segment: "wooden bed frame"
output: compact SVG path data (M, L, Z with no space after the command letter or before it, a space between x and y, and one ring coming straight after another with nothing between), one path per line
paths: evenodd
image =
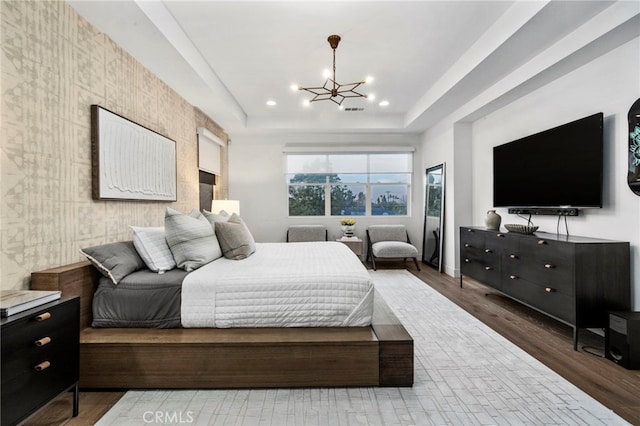
M413 386L413 339L376 292L373 323L370 327L324 328L181 329L91 328L93 295L100 275L89 261L31 273L31 288L35 290L61 290L64 296L80 296L80 387L85 389L180 388L190 389L209 388L321 387L364 386Z

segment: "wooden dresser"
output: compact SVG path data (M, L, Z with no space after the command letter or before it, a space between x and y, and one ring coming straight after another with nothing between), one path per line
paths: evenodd
M0 320L1 334L1 425L13 425L22 421L63 392L70 390L74 391L73 414L74 418L78 413L79 347L79 318L80 306L78 297L70 297L36 307Z
M475 227L460 227L461 287L462 275L466 275L501 292L510 297L573 327L574 349L577 349L578 328L607 328L609 311L629 311L631 302L630 283L630 247L628 242L622 242L538 232L528 235L509 232L492 231Z

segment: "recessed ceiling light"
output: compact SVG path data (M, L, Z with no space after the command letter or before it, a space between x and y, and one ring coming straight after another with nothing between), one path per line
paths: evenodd
M266 103L268 106L275 106L277 104L276 101L272 100L267 100Z
M389 105L389 101L384 100L379 103L379 106L384 107L388 106Z

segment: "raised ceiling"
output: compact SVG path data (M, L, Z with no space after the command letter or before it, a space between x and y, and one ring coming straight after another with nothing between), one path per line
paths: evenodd
M470 117L481 115L579 66L593 56L609 50L639 31L637 2L559 1L512 2L508 1L350 1L80 1L68 1L86 19L111 38L190 102L219 123L227 132L294 131L325 132L422 132L444 117L465 106ZM375 94L375 101L347 98L341 111L331 102L316 102L307 107L301 105L311 95L289 88L293 83L304 86L321 85L324 81L322 71L331 67L332 53L326 38L331 34L339 34L342 40L336 52L337 82L346 83L372 76L375 81L364 85L363 92ZM390 103L386 108L378 105L383 99ZM275 100L276 106L267 106L267 100Z

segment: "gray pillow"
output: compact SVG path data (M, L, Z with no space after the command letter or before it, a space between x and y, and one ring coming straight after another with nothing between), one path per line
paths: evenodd
M165 217L165 237L178 267L189 272L194 270L222 256L222 252L214 231L208 220L199 211L193 210L188 216L170 208L167 207Z
M150 270L161 274L176 267L176 263L166 241L165 235L165 231L163 227L142 227L130 226L133 233L133 243L138 253Z
M213 213L206 210L203 210L202 214L203 214L206 219L210 222L211 226L215 229L215 223L220 222L225 222L229 219L229 215L223 210L218 214Z
M242 219L235 213L225 222L216 222L215 227L215 231L219 241L224 257L229 259L238 260L246 258L255 252L256 248L255 241L248 228Z
M112 243L86 248L80 250L96 267L105 277L108 277L116 286L120 280L131 273L145 268L145 264L138 254L132 242L130 241Z

